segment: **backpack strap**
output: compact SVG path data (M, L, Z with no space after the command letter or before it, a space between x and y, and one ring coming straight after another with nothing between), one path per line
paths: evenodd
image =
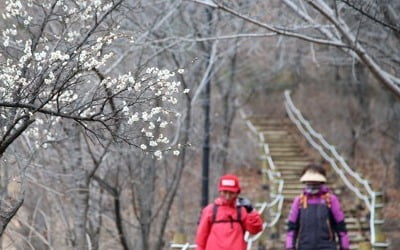
M219 205L218 204L214 203L213 207L212 216L212 223L215 223L216 221L216 217Z
M300 208L301 206L305 209L306 209L308 204L307 196L302 193L300 196L300 203L298 204L302 205L298 207Z
M328 193L330 192L326 193L322 196L325 200L326 204L330 209L332 204L331 203L330 193Z
M213 223L230 222L237 222L241 224L242 224L242 215L241 208L240 206L236 206L237 216L236 220L218 220L217 222L216 218L219 205L215 203L214 202L212 213L212 217L211 222Z
M237 212L237 222L238 220L241 224L242 219L241 206L236 206Z
M305 210L307 207L308 202L307 200L307 196L302 193L300 196L300 201L299 205L300 203L299 209L302 206ZM326 204L330 210L332 204L331 201L330 193L328 192L321 196L325 200Z

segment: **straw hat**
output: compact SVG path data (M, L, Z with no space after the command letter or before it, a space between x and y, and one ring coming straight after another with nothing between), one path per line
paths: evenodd
M327 181L325 176L317 172L311 171L306 171L300 179L300 182L321 182L325 183Z

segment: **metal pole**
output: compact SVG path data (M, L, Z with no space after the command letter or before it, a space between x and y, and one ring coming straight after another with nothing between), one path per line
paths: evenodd
M209 199L209 172L210 150L210 118L211 98L210 76L212 71L211 69L206 77L206 84L204 92L203 103L202 107L204 112L204 139L203 144L202 167L202 195L201 206L204 207L208 205ZM212 31L211 27L212 17L212 9L208 8L206 10L207 19L209 26L208 32L210 35ZM211 43L208 43L205 47L208 51L207 50L208 56L208 60L210 60L211 54Z
M203 146L202 169L202 204L201 202L202 207L204 207L208 204L209 200L209 163L210 147L209 143L210 139L210 86L209 81L207 81L207 85L205 90L205 94L203 106L204 114L205 115L204 120L204 137Z

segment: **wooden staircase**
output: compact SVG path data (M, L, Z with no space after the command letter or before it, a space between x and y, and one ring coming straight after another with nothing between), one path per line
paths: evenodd
M310 148L299 140L301 135L288 118L282 119L276 119L265 117L254 117L248 118L255 127L257 131L264 135L265 142L269 147L271 157L284 182L283 194L285 198L282 214L279 224L279 236L280 242L275 249L282 249L285 237L287 216L290 210L290 206L294 198L301 193L303 186L299 181L301 171L305 166L311 162L320 160L315 156L311 156L310 152ZM350 191L345 191L344 186L335 175L334 171L328 168L328 185L341 200L343 209L346 215L345 219L351 243L351 249L363 249L359 247L369 241L369 226L367 217L360 217L364 210L359 204L361 203L355 201L357 197Z

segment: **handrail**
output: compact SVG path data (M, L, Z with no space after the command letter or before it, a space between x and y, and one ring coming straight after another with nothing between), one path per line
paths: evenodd
M361 178L361 176L357 173L351 169L345 161L343 157L339 155L335 148L336 147L331 146L320 133L316 132L311 126L309 122L310 121L305 120L301 113L294 105L290 97L289 92L285 92L287 103L292 112L295 113L299 120L303 125L309 131L311 135L318 139L324 147L330 151L341 164L343 167L347 172L349 174L355 179L362 185L363 185L370 195L373 192L367 180Z
M277 204L277 211L274 215L273 220L269 223L263 222L263 230L259 233L250 237L249 236L248 232L246 232L245 239L247 242L247 249L250 250L253 242L257 240L266 229L275 226L279 220L282 214L282 210L284 198L283 191L284 181L281 177L280 173L277 169L272 159L270 152L268 143L266 141L263 133L259 132L252 122L247 119L243 111L240 110L241 115L244 120L246 120L246 124L253 133L258 137L261 145L263 157L262 160L266 160L270 169L262 169L262 173L267 174L269 181L279 185L278 186L277 193L274 193L275 189L269 195L275 199L269 204L265 202L263 203L269 208L274 208ZM264 212L262 210L260 213Z
M339 155L334 147L327 142L321 134L316 132L311 126L309 122L302 115L300 111L296 108L291 99L290 95L290 91L286 90L284 94L285 96L285 108L290 119L296 126L310 144L321 154L323 158L329 162L335 171L341 178L348 188L354 192L361 200L363 200L370 212L370 229L371 237L370 241L372 246L381 247L387 247L389 243L376 242L375 231L376 213L375 215L376 200L377 192L373 191L368 181L364 179L357 173L352 170L345 161L343 157ZM368 195L364 195L357 187L352 184L345 174L348 174L364 187ZM325 151L326 149L334 158L330 157ZM341 167L336 164L336 160L340 163ZM319 143L314 139L314 138L318 139Z
M259 239L259 237L263 234L267 227L268 228L273 227L279 220L281 214L280 212L275 214L275 216L270 223L264 222L262 231L257 234L253 235L250 235L248 231L245 234L245 240L247 243L247 250L250 250L252 246L252 243ZM282 195L277 195L274 200L270 203L264 202L260 204L261 208L259 211L260 214L262 214L265 208L271 208L278 204L278 210L281 211L283 206L283 203L284 199Z
M323 156L323 158L329 162L337 173L342 179L347 186L361 199L365 202L369 210L371 206L371 205L369 201L368 196L362 194L359 189L352 184L348 179L343 172L337 165L334 159L327 155L323 148L314 141L309 133L306 131L304 129L299 122L300 121L294 120L294 121L291 119L295 119L293 115L292 111L288 110L288 112L289 118L293 121L300 131L311 145Z
M179 248L183 250L189 249L193 249L197 247L197 245L195 244L186 243L184 244L179 244L173 243L170 245L171 249L175 249Z

